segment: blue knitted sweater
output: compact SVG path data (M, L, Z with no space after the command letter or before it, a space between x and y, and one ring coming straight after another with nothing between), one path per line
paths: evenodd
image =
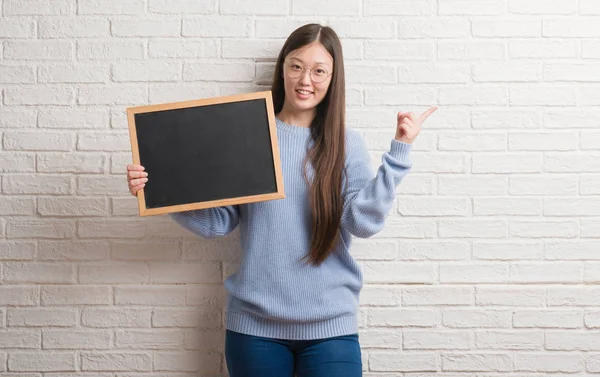
M226 325L229 330L251 335L274 338L302 340L326 338L358 332L357 312L362 281L362 273L350 250L352 236L367 238L380 231L395 199L397 186L411 168L409 156L411 145L391 139L390 151L383 153L382 164L374 175L366 145L360 134L350 128L346 130L346 164L348 186L344 185L344 206L341 224L341 237L332 254L318 267L300 261L309 251L311 227L308 187L303 177L303 163L308 149L312 144L309 128L289 125L276 118L277 133L286 199L174 213L170 216L179 224L204 238L226 235L239 225L243 260L239 270L225 280L225 287L228 293ZM310 163L307 172L310 179L312 172Z

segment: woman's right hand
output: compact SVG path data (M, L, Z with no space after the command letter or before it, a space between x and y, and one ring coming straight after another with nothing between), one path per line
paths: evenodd
M137 192L145 186L145 184L148 180L148 173L144 171L145 169L143 166L135 164L128 164L127 167L127 176L128 186L129 190L132 195L137 196Z

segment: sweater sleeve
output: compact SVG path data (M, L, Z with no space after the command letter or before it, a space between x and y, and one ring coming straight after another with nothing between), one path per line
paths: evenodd
M186 229L196 234L206 238L212 238L226 235L235 229L239 222L240 214L239 206L222 206L224 207L209 208L200 210L196 210L172 213L170 215L173 220Z
M396 188L404 176L411 170L412 166L409 156L412 145L392 139L390 149L382 155L382 162L374 177L370 163L370 157L364 140L357 132L349 130L347 154L347 185L344 200L344 205L341 222L341 228L360 238L368 238L382 230L387 216L393 204L396 194Z

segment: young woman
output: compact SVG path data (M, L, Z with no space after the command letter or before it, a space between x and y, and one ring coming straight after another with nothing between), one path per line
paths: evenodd
M341 44L333 29L310 23L295 30L286 41L277 60L272 88L286 199L177 213L171 215L178 224L203 237L215 237L227 234L239 225L244 259L239 270L224 282L228 293L226 327L226 362L231 377L336 377L340 376L357 377L362 375L361 356L358 335L357 312L362 281L360 268L350 253L351 236L369 237L381 230L396 195L396 187L411 168L409 153L423 122L436 108L432 108L417 118L413 113L398 113L395 136L375 176L370 169L370 158L364 141L358 133L345 127L345 78ZM128 165L128 184L133 196L146 184L148 175L140 165Z

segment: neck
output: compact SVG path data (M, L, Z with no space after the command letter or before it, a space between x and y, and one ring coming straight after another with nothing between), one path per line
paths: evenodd
M285 103L282 109L276 116L283 122L288 124L302 127L309 128L314 118L316 113L314 109L303 111L292 111Z

